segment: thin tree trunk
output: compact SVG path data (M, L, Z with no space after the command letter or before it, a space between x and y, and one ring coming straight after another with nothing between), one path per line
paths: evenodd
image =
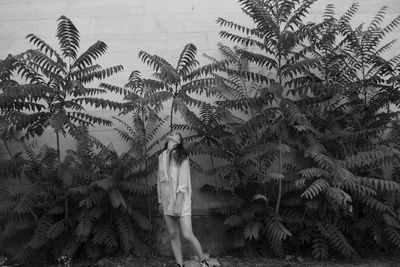
M61 163L60 150L60 145L59 134L60 133L56 132L56 140L57 144L56 142L57 148L57 154L59 163Z
M212 155L210 153L210 160L212 168L213 171L215 169L215 165L214 160ZM216 175L214 177L215 187L217 187L218 183L218 181ZM207 139L206 141L209 148L211 148L211 144L210 140Z
M214 161L212 155L210 155L210 159L212 167L212 171L213 169L214 171L215 167ZM217 177L218 176L214 175L215 184L216 188L218 186L218 182Z
M277 215L278 213L279 215L280 201L281 203L282 189L282 179L279 179L278 188L278 194L275 211ZM283 170L282 164L283 166L282 161L281 142L281 139L279 139L279 171L281 175Z
M65 187L65 185L63 185L64 189L64 205L65 213L64 211L65 219L65 224L67 228L67 223L69 216L69 209L68 202L67 191ZM56 132L57 148L58 164L59 162L58 170L59 178L61 178L61 165L60 146L60 141L59 132Z
M282 55L281 51L278 51L278 67L277 72L279 83L282 88L282 95L283 97L284 86L282 80ZM275 214L279 214L280 205L281 201L282 193L282 177L281 177L278 182L278 193L276 205L275 210ZM278 137L279 143L279 171L282 176L283 171L282 162L281 136ZM278 29L280 26L279 24Z
M170 130L172 133L173 118L173 103L174 99L173 98L172 102L170 114Z
M144 148L145 166L145 172L146 172L148 167L147 162L147 148L146 144L147 144L146 138L147 140L146 134L146 130L144 122L145 122L144 110L142 108L142 120L143 130L142 128L144 143ZM150 204L150 200L148 197L147 199L148 213L150 224L152 221L151 211ZM146 185L149 185L148 176L146 176Z

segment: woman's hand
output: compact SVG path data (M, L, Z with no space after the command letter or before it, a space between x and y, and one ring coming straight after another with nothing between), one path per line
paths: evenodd
M159 203L159 207L157 208L159 208L159 212L162 213L163 213L163 208L162 203Z
M184 193L182 192L178 192L176 199L175 205L173 211L173 215L176 216L180 216L182 212L183 202L184 197Z

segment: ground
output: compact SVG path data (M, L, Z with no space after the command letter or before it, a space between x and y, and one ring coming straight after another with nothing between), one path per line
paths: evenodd
M235 256L226 255L222 256L211 257L209 260L210 266L233 267L290 267L294 266L305 267L337 267L341 266L348 267L358 266L363 267L391 267L400 266L400 256L386 257L377 257L371 258L365 257L357 262L349 262L332 259L328 261L320 261L310 258L293 257L288 256L284 259L261 258L257 257L246 258L242 258ZM152 256L144 257L139 257L127 256L125 257L107 258L100 260L96 263L72 263L71 267L136 267L164 267L173 266L174 261L172 257L156 257ZM185 267L199 267L198 263L192 259L185 259ZM57 267L55 265L51 267Z

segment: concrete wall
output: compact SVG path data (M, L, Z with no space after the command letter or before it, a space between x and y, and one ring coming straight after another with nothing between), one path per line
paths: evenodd
M190 42L197 46L200 63L208 61L201 55L205 53L217 57L216 46L218 42L230 43L219 38L218 33L221 29L215 22L218 16L249 25L250 21L241 11L238 3L234 0L0 0L0 58L4 58L10 53L15 54L34 47L25 40L25 36L30 33L35 33L54 47L57 47L55 35L58 16L65 15L73 21L81 33L81 46L82 52L97 40L103 40L109 47L108 52L98 62L104 67L120 64L124 66L125 71L110 78L106 82L121 86L126 83L131 71L140 70L144 77L152 72L138 60L137 53L142 50L162 56L172 63L176 63L178 56L184 45ZM388 21L400 14L400 0L363 0L353 24L368 23L380 8L385 5L389 7L384 21ZM315 3L307 20L320 21L324 9L328 3L335 4L337 14L341 14L355 1L347 0L320 0ZM126 145L115 133L113 129L102 127L97 127L90 132L106 143L112 143L119 152L125 151ZM204 198L194 191L193 198L193 205L194 213L202 214L208 207L215 205L214 200ZM50 132L37 142L43 144L55 145L55 137ZM198 188L208 180L193 172L193 187ZM116 113L106 111L89 110L91 113L109 118ZM73 148L73 143L70 138L61 139L61 144L64 149ZM399 44L387 54L391 56L399 52ZM390 37L394 39L400 37L400 28L396 30ZM0 152L6 151L1 147Z

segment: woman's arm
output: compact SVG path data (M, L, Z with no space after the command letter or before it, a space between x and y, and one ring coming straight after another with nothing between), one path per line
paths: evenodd
M162 203L161 196L161 190L160 181L161 169L162 171L161 166L162 168L161 163L160 159L159 158L158 164L157 181L157 190L158 202L159 204Z
M181 164L179 168L178 177L178 184L176 194L177 194L176 199L175 205L173 210L173 214L176 216L180 216L182 212L184 198L187 188L190 176L190 169L189 160L187 157Z
M178 184L176 193L178 194L180 192L184 192L187 190L189 179L190 181L190 169L189 158L186 158L181 164L178 175Z

